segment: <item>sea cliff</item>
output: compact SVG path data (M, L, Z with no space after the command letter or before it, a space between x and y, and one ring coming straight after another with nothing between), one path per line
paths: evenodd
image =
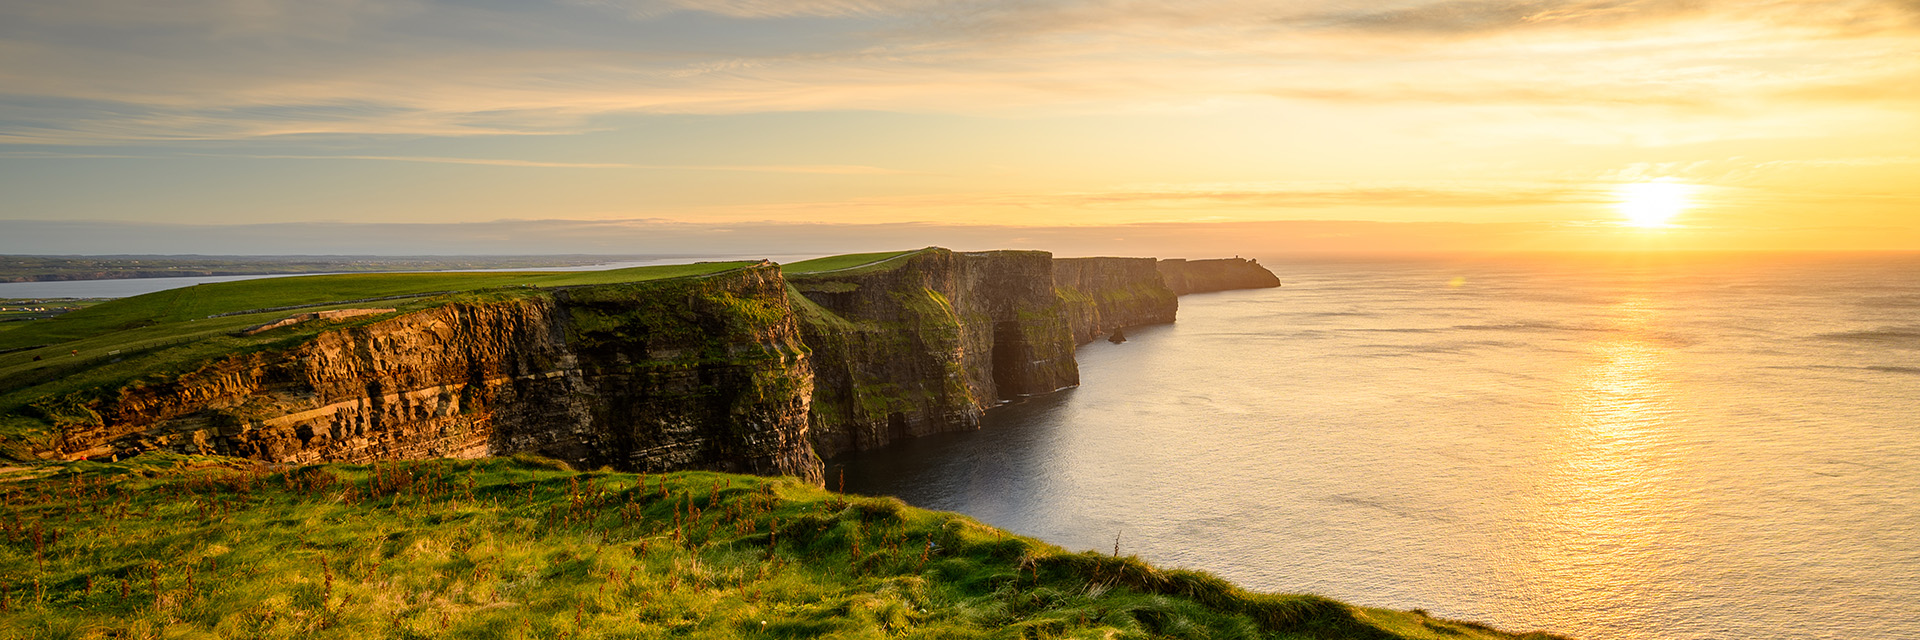
M1272 288L1282 286L1277 277L1254 260L1237 258L1200 260L1170 259L1160 260L1156 266L1167 286L1178 295L1239 289Z
M534 451L585 468L604 466L640 470L697 468L820 479L820 464L806 438L811 371L777 266L765 264L708 276L622 284L464 296L430 308L327 331L289 345L216 357L180 374L146 377L114 388L90 389L41 399L26 408L58 432L33 452L40 457L70 459L123 457L150 450L227 455L284 463L447 457L466 458Z
M877 446L900 437L975 426L988 406L1078 384L1075 345L1117 328L1172 321L1176 302L1152 259L1065 259L1030 251L959 253L932 247L852 267L792 275L769 263L650 280L542 287L525 284L392 296L395 306L286 313L244 308L166 322L135 311L192 304L194 296L132 302L72 320L108 328L65 344L12 348L0 364L0 436L48 462L0 467L9 510L0 579L0 627L28 637L66 637L83 628L116 635L179 633L226 637L498 636L575 637L1231 637L1556 639L1408 612L1357 607L1310 595L1250 593L1206 573L1154 567L1135 557L1068 551L950 514L917 510L894 500L823 492L819 454ZM118 334L150 328L173 337L156 345ZM84 361L72 346L128 345ZM72 364L49 365L41 351L71 351ZM352 304L332 288L321 305ZM199 303L234 292L215 287Z
M1153 258L1090 257L1054 259L1053 264L1053 280L1077 344L1084 344L1128 327L1173 323L1176 318L1178 305L1176 293L1166 285Z
M823 456L878 447L900 438L977 428L981 412L1005 400L1053 391L1079 384L1072 332L1053 286L1051 254L1031 251L957 252L930 247L857 268L788 275L799 297L796 306L806 344L812 349L816 384L811 427L816 451Z
M48 322L39 334L53 336L88 322L98 325L73 345L130 344L94 361L40 361L64 346L27 347L0 358L0 443L13 458L110 460L149 451L236 456L289 464L538 453L579 467L655 471L697 469L821 479L821 458L938 432L974 429L989 407L1079 384L1075 347L1126 327L1174 322L1179 291L1278 284L1271 274L1250 261L1156 261L1151 258L1055 258L1041 251L956 252L936 247L917 251L834 258L834 268L786 269L767 263L691 267L693 276L542 287L526 284L376 297L338 292L338 283L387 292L390 277L341 276L272 283L210 285L167 299L134 298ZM261 303L264 294L302 287L326 289L317 303L234 310ZM203 316L174 314L169 324L139 312L194 306ZM439 277L419 288L473 286L472 275ZM115 336L194 334L159 344ZM375 300L384 306L287 311ZM205 330L227 321L240 323L222 338Z

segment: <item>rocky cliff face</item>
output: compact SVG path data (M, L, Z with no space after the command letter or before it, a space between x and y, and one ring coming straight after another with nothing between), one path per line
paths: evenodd
M932 247L866 266L785 277L770 264L699 277L556 289L467 294L437 306L282 340L276 347L218 357L186 372L34 401L28 411L60 435L33 453L42 457L97 458L153 450L236 455L283 463L478 456L536 452L581 466L649 470L707 469L821 479L820 456L874 448L901 438L976 428L985 409L1018 397L1048 393L1079 384L1073 349L1117 328L1174 321L1177 293L1279 285L1271 273L1247 260L1059 259L1034 250L960 253ZM265 326L262 337L293 328Z
M1172 259L1160 260L1157 267L1167 286L1178 295L1236 289L1272 288L1282 286L1276 276L1253 260L1234 258L1199 260Z
M1174 322L1177 311L1177 295L1164 284L1154 258L1124 258L1097 257L1055 259L1053 265L1053 282L1077 344L1085 344L1121 328Z
M1058 390L1079 383L1071 332L1054 287L1050 253L1012 251L957 253L935 247L862 268L790 277L802 301L796 302L806 343L812 349L815 377L812 431L816 451L823 456L874 448L900 438L976 428L982 411L1006 399Z
M360 326L329 331L291 348L223 357L182 375L108 391L49 399L35 406L62 434L49 455L74 459L158 449L235 455L286 463L496 455L532 451L588 467L605 465L636 470L705 469L822 478L807 432L813 379L778 267L764 265L703 277L477 297Z

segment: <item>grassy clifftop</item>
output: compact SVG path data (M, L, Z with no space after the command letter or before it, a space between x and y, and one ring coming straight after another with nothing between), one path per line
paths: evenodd
M117 464L74 463L0 469L0 493L6 496L0 545L0 639L147 637L190 638L796 638L826 635L855 638L1514 638L1485 627L1407 612L1358 608L1314 596L1251 594L1204 573L1153 568L1135 558L1071 552L986 527L959 515L908 508L895 500L837 495L785 479L693 472L652 475L569 471L555 463L532 458L316 466L275 472L246 460L149 454Z
M862 267L877 266L902 256L924 252L930 249L918 250L865 253L830 256L781 265L783 272L791 275L849 271Z
M108 302L44 322L23 323L0 332L0 351L43 345L65 346L71 342L147 328L191 332L205 327L185 327L180 324L248 315L249 310L271 316L279 308L311 305L317 308L337 302L510 287L549 287L608 284L707 274L747 266L751 262L718 262L579 272L448 272L349 274L272 278L182 287ZM245 326L251 319L215 323Z
M76 393L111 394L125 385L166 381L220 357L293 347L325 331L372 323L402 314L464 302L485 302L539 295L553 288L632 283L708 275L752 266L753 262L718 262L586 272L492 272L359 274L276 278L191 286L107 302L55 318L15 324L0 331L0 457L24 457L25 443L51 437L49 420L32 408L35 403ZM306 312L369 307L396 311L362 316L342 322L309 322L253 335L238 335L240 330Z

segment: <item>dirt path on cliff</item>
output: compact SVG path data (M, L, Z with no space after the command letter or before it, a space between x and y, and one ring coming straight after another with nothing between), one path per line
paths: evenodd
M40 477L46 474L32 473L37 470L35 467L14 466L10 467L0 467L0 483L18 481L32 479Z

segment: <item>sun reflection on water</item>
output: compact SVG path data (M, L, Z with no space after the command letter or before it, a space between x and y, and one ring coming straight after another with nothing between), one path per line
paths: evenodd
M1555 431L1545 442L1552 457L1529 487L1530 499L1516 503L1528 509L1505 557L1515 561L1501 571L1534 607L1533 619L1579 621L1628 620L1639 615L1650 585L1669 584L1694 536L1686 528L1683 510L1688 503L1673 478L1673 459L1661 453L1673 450L1676 389L1667 375L1675 347L1664 338L1659 308L1646 295L1628 297L1612 307L1612 325L1587 346L1590 363L1573 372L1559 423L1548 426Z

